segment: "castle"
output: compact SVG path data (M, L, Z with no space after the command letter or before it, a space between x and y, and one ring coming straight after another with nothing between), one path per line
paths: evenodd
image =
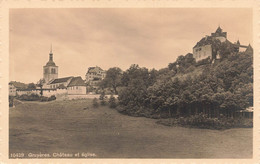
M196 61L200 61L204 59L210 58L210 60L220 59L221 58L220 49L221 44L225 43L228 46L233 47L235 52L238 52L244 50L249 52L253 51L253 50L250 44L248 46L242 45L240 44L239 39L237 42L233 43L230 42L227 38L227 32L223 32L223 30L219 27L218 27L215 33L211 33L211 36L206 36L201 39L193 48L193 57L194 57Z

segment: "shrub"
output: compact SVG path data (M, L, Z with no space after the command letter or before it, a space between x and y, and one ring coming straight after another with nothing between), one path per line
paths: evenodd
M56 97L53 95L50 97L41 96L40 101L42 101L43 102L56 100Z
M109 103L108 101L109 105L109 107L112 108L116 108L117 104L116 103L116 99L112 94L109 99Z
M48 101L48 97L42 96L41 95L40 101L43 102Z
M92 104L94 108L98 108L99 105L98 100L97 98L94 98L92 102Z
M239 128L249 128L253 127L253 121L252 119L238 118L218 117L220 118L211 118L206 115L201 113L201 114L194 115L189 117L180 117L173 120L174 124L186 127L192 127L210 129L220 129ZM170 126L172 125L171 122L172 120L169 121L169 119L164 119L166 120L161 120L157 122L164 125Z
M100 104L104 106L105 104L106 106L106 99L105 101L106 95L105 97L105 92L103 92L105 91L101 92L99 99L100 100Z
M47 101L51 101L56 100L56 99L55 95L53 95L47 99L49 100Z
M32 94L28 95L26 94L22 94L24 95L18 96L18 99L26 101L36 101L40 100L40 96L36 94Z
M14 103L14 100L13 102L14 98L13 96L9 96L9 107L13 107Z

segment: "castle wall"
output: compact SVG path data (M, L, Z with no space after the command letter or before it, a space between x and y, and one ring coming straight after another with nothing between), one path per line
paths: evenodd
M197 62L198 61L205 59L209 57L212 58L212 49L211 45L206 45L202 46L193 48L193 55Z

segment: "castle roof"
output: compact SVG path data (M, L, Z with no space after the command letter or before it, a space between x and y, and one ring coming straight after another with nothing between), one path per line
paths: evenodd
M74 77L71 76L69 77L59 78L55 79L48 84L51 84L62 83L66 82L72 78Z
M68 87L77 86L86 86L83 79L79 76L77 77L73 77L68 86Z
M213 42L213 37L211 36L207 36L205 37L204 37L198 42L197 43L193 48L194 48L206 45L211 45Z
M222 29L220 27L219 25L215 33L222 33Z
M245 52L253 53L253 49L251 45L249 44Z

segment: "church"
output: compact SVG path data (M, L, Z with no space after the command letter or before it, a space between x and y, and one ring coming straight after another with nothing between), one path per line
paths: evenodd
M58 90L66 90L68 94L86 94L86 85L84 81L80 76L76 77L74 77L72 76L59 78L58 75L58 67L55 63L53 59L52 47L49 54L49 60L43 68L43 89L47 89L56 90L58 93Z

